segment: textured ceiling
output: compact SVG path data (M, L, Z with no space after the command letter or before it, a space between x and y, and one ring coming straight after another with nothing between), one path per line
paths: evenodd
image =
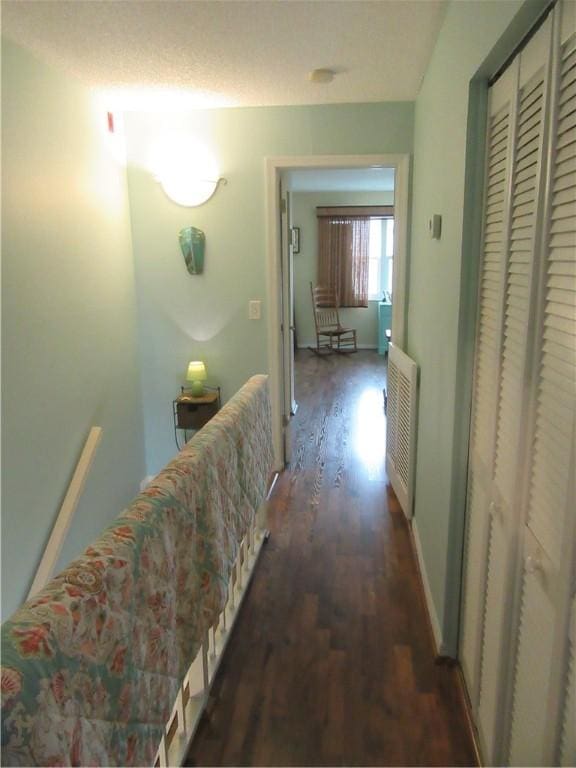
M57 67L64 68L91 85L116 90L125 100L125 106L141 108L151 89L164 89L191 106L249 106L401 100L415 99L443 18L445 0L306 0L212 1L98 0L2 0L2 33ZM306 79L310 70L325 66L338 72L332 84L317 84Z

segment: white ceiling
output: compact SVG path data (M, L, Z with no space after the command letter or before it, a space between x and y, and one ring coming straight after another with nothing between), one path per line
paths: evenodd
M365 168L363 169L313 169L293 170L286 173L287 189L296 192L322 192L343 191L347 192L364 191L383 191L390 192L394 190L394 170L390 168Z
M416 97L442 22L446 0L167 0L2 0L2 33L57 67L70 71L88 84L112 90L125 108L141 108L162 88L166 108L166 89L173 94L176 103L181 106L251 106L412 100ZM331 84L311 83L306 77L313 68L332 68L338 73Z

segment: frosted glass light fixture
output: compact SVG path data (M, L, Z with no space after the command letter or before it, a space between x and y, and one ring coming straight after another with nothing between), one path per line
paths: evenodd
M203 395L204 391L203 383L207 378L207 373L205 365L202 361L191 361L188 366L187 375L186 377L187 381L191 382L191 392L193 396L198 397Z
M152 162L155 175L168 197L177 204L188 207L195 207L203 204L212 197L220 183L226 184L226 180L219 176L219 170L215 159L207 147L186 136L174 135L163 138L162 142L157 148Z

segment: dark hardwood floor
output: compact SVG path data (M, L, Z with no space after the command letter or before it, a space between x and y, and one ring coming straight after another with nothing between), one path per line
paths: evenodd
M384 360L373 352L321 359L306 351L297 355L296 393L299 407L293 422L293 454L291 466L278 480L270 517L271 536L263 553L185 765L291 766L432 765L475 765L474 751L457 683L456 668L436 664L416 564L411 550L409 528L386 479L384 464L385 432L382 391L385 380Z

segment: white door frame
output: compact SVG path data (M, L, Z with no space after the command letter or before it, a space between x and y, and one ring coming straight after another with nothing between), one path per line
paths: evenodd
M279 185L281 173L287 170L323 168L341 169L382 167L395 169L395 208L392 331L392 341L403 350L405 338L408 218L408 195L410 156L406 154L374 155L327 155L266 157L267 274L268 310L268 351L273 437L276 469L280 471L284 466L283 429L283 394L285 385L282 374L283 366L284 341L282 337L282 294Z

